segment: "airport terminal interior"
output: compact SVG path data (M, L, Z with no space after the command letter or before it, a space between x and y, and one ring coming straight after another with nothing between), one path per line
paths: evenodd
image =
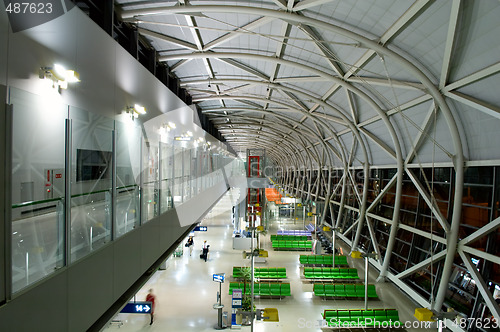
M500 65L500 2L496 0L164 0L59 0L26 2L3 1L0 8L0 331L207 331L229 329L248 331L500 331Z

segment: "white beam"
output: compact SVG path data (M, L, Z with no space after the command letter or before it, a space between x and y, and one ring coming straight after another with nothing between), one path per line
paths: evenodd
M479 229L459 242L459 245L465 245L478 239L494 231L498 228L500 227L500 217L490 222L485 226Z
M208 43L203 47L203 51L207 51L211 49L229 41L240 36L242 31L245 32L254 30L259 27L271 22L275 19L271 17L262 17L258 19L241 27L237 28L237 29L222 36Z
M461 251L469 253L477 257L482 258L489 261L500 265L500 257L496 256L497 255L490 254L480 250L467 246L463 245L459 245L458 248L459 253Z
M417 177L415 175L412 170L406 168L406 172L418 191L433 213L437 220L441 225L446 233L448 233L450 229L450 226L448 222L441 213L438 207L436 207L429 193L424 188Z
M248 73L253 75L259 78L267 81L269 76L251 67L241 63L233 59L231 59L227 58L227 59L218 58L216 59L220 61L233 66Z
M397 160L397 157L395 151L385 143L378 138L378 137L374 135L364 128L362 127L357 128L367 137L374 142L387 153L394 159Z
M287 4L286 0L273 0L273 1L278 7L282 9L287 10Z
M432 103L420 129L419 130L416 137L415 137L410 150L404 163L408 164L412 162L416 153L423 142L430 125L433 123L434 117L433 117L435 110L436 112L434 103ZM404 118L403 121L407 121ZM407 138L410 139L412 138Z
M295 12L307 9L313 7L322 5L330 2L334 2L334 0L303 0L299 2L293 7L293 11Z
M477 81L500 72L500 62L497 63L476 72L459 80L449 84L443 88L443 92L451 91L465 86L473 83Z
M397 88L413 90L417 90L424 91L424 87L421 83L398 80L391 79L390 82L386 79L355 76L356 77L351 77L346 80L349 82L374 85L379 86L393 87Z
M444 250L436 254L434 254L428 258L415 265L408 269L407 269L400 273L395 276L396 278L401 279L421 270L432 263L438 262L446 257L447 249L444 249Z
M429 233L429 232L418 229L404 224L399 224L399 228L402 229L406 230L415 234L421 236L425 238L432 239L432 241L438 242L446 245L447 242L445 238Z
M448 31L445 47L441 72L439 87L441 90L446 84L448 79L449 73L449 67L451 62L452 50L455 43L456 32L458 25L458 19L460 11L461 4L461 0L453 0L452 5L449 22Z
M460 256L462 259L468 271L474 279L476 286L481 294L483 299L487 305L488 308L494 317L497 323L500 322L500 306L496 302L491 293L488 289L489 288L486 283L477 269L475 265L472 264L471 257L467 254L463 252L459 251Z
M170 66L170 71L173 72L182 66L186 64L191 61L193 60L191 59L184 59L175 63L174 65Z
M397 174L395 174L388 183L383 189L377 196L366 210L366 212L370 212L382 199L386 194L393 186L396 182L397 178Z
M148 36L162 40L193 51L197 51L198 50L197 46L191 43L175 38L171 37L152 31L142 28L138 28L137 31L141 34L147 36Z
M298 28L311 38L312 41L318 49L320 53L324 55L325 59L333 70L341 77L345 74L344 73L340 66L335 59L338 58L333 51L329 48L328 44L322 41L320 36L310 27L305 25L299 25Z
M465 94L455 91L445 92L445 96L449 97L473 108L489 115L496 118L500 118L500 107L493 105L477 99Z

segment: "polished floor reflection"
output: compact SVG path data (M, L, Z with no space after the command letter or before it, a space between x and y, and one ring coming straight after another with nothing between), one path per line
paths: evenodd
M167 270L157 272L137 294L136 300L144 300L148 289L152 288L157 298L157 305L154 324L149 326L149 316L140 314L118 314L111 325L104 331L174 331L178 332L189 331L213 331L217 321L217 311L213 308L220 285L212 280L213 273L226 273L226 281L222 286L222 302L225 306L224 311L231 312L230 307L229 283L233 266L250 266L250 261L243 259L241 250L232 250L231 199L227 194L207 216L202 224L208 227L208 232L196 232L194 252L190 257L188 248L182 247L182 256L169 258ZM313 284L301 279L302 272L298 262L300 253L296 251L272 251L270 239L269 235L261 237L262 245L270 252L266 263L255 265L266 267L287 267L287 282L290 282L292 296L284 299L256 299L256 308L277 308L279 313L279 322L268 322L256 321L254 331L264 332L323 331L320 327L321 313L326 309L361 309L365 306L363 300L324 300L313 295ZM390 283L377 283L376 287L380 300L369 300L369 308L397 308L402 322L417 323L413 315L416 305ZM270 234L275 234L277 229L302 229L302 223L294 225L289 219L272 222ZM210 253L207 263L199 257L204 239L210 244ZM363 261L349 258L349 265L358 269L361 278L363 278ZM375 271L370 270L369 279L371 283L375 282L376 275ZM406 328L406 331L429 331L429 329ZM241 330L250 331L250 327L244 326ZM363 329L350 329L358 332Z

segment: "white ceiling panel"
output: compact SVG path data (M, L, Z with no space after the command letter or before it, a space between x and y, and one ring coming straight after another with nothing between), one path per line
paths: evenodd
M474 1L463 1L462 19L457 34L457 44L452 55L452 62L450 70L450 81L452 82L491 65L499 62L500 46L500 25L499 23L500 11L499 1L481 0Z

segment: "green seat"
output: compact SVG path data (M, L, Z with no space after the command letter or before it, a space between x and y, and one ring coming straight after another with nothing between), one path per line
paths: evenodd
M350 314L349 310L338 310L337 312L338 316L338 320L337 320L340 325L340 326L346 322L350 322Z
M356 297L355 285L346 284L345 287L346 297Z
M361 325L364 319L362 314L362 310L350 310L350 321L356 325Z
M362 284L356 284L355 287L355 292L357 297L364 297L365 293L365 286Z
M314 284L313 289L314 294L317 296L325 296L325 285L323 284Z
M386 310L382 309L374 309L373 312L373 316L375 320L380 321L386 321L387 319L387 317Z
M394 309L388 309L387 308L386 313L387 320L389 320L393 322L399 322L399 318L398 311Z
M291 296L291 291L290 284L288 283L282 283L280 288L281 296Z
M280 288L280 284L278 283L270 283L270 295L275 296L280 296L281 294Z
M341 284L336 284L335 287L335 296L340 297L346 297L345 285Z
M269 283L261 283L260 286L260 290L259 294L262 295L270 295L270 288Z
M332 297L336 296L335 288L333 284L325 284L324 288L325 290L325 296Z
M308 264L308 256L304 255L300 255L299 258L300 265L301 264L303 265Z

